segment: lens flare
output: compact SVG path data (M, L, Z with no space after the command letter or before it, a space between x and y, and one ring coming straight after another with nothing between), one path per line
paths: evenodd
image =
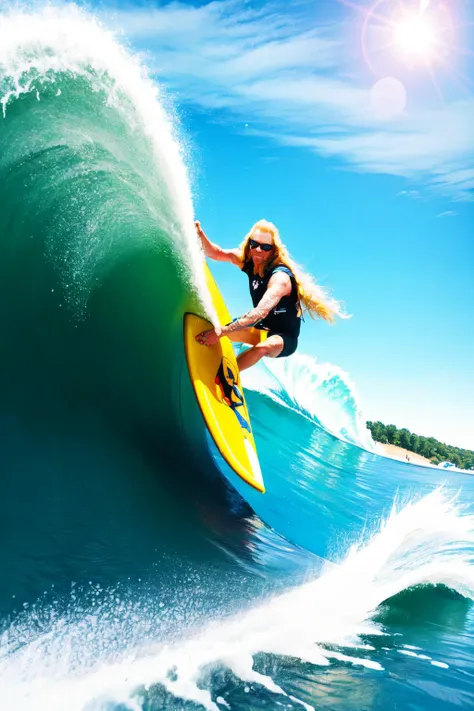
M362 16L360 41L362 56L370 72L379 80L389 77L401 77L404 81L413 78L417 81L419 77L428 78L441 100L445 101L441 78L437 76L437 69L442 68L453 77L462 90L472 94L472 81L463 76L456 66L461 58L474 56L472 51L461 47L457 29L473 23L461 24L455 15L455 3L448 3L444 0L372 0L370 7L357 3L352 0L337 0Z

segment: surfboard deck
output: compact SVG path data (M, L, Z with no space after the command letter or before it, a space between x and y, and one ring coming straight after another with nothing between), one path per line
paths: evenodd
M196 335L206 329L214 327L209 321L194 313L186 313L184 317L184 341L187 364L197 401L208 429L221 455L234 472L250 485L261 492L266 492L259 461L237 363L231 341L225 336L214 346L203 346L195 340ZM218 289L206 265L208 283L215 306L222 323L228 323L231 319Z

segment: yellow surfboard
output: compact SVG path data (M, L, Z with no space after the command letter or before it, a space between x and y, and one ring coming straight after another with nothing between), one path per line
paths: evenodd
M196 398L208 429L221 455L235 473L252 486L263 493L265 488L242 386L237 362L231 342L227 337L223 337L215 346L210 347L199 344L195 339L196 335L206 329L214 327L208 320L191 313L186 313L184 319L184 341L187 363ZM229 323L231 318L216 284L206 264L206 279L220 323Z

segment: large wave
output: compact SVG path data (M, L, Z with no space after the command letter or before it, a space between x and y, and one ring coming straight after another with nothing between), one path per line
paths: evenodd
M182 150L176 134L177 119L164 110L165 98L137 58L93 17L74 6L51 7L32 13L16 10L0 15L0 178L2 186L0 193L0 327L4 335L0 352L0 384L3 396L0 417L7 426L22 429L25 441L42 419L44 428L64 427L69 420L76 437L92 420L104 422L104 427L146 431L165 447L169 441L165 434L175 432L184 397L192 412L193 401L189 384L183 381L182 316L187 309L214 316L202 269L203 258L194 233L192 200Z
M91 15L71 5L32 11L13 10L0 15L0 282L0 404L2 495L5 539L0 548L0 569L8 571L0 591L0 614L13 610L17 599L32 601L54 582L56 589L82 577L112 581L125 559L139 572L151 569L155 549L174 539L173 471L181 471L180 531L191 528L190 538L198 539L203 529L186 511L186 496L212 462L185 362L183 344L183 313L188 310L214 315L203 279L203 258L195 235L191 192L176 120L160 88L150 80L141 62ZM160 540L148 534L155 519L161 528Z

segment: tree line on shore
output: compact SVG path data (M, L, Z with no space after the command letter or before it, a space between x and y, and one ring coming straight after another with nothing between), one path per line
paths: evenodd
M383 444L392 444L408 450L427 458L434 464L438 464L444 461L449 461L457 467L465 469L474 469L474 451L464 449L444 444L432 437L425 437L412 433L406 428L398 429L394 424L386 425L379 421L375 422L369 421L366 424L371 433L374 440Z

